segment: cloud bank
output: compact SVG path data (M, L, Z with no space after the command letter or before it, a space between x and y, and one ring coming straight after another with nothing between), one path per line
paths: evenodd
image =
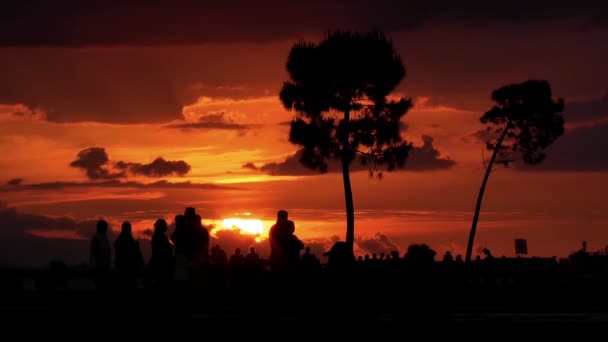
M115 162L111 162L104 147L90 147L82 150L77 154L77 158L69 164L72 167L84 170L88 179L93 180L108 180L112 179L125 178L130 174L156 178L170 176L184 176L191 170L191 166L184 161L169 161L159 156L153 161L147 164L121 161Z
M404 167L394 171L419 171L442 170L449 169L456 165L456 162L448 157L442 156L440 151L436 149L433 144L434 138L423 134L422 138L423 144L419 146L415 146L410 150L408 158ZM305 167L300 161L303 150L301 149L287 157L281 162L272 162L263 164L259 166L252 162L248 162L242 165L242 168L259 171L270 175L281 176L305 176L319 174ZM328 165L328 172L341 172L340 162L336 160L329 160ZM354 160L350 167L351 172L364 171L369 171L368 167Z

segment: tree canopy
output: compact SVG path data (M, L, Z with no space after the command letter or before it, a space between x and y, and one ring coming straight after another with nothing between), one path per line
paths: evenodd
M318 44L304 41L298 42L291 48L286 65L290 79L284 83L279 97L286 109L295 111L297 115L291 123L289 141L302 147L301 162L309 168L326 173L330 157L341 160L345 196L347 220L346 242L352 253L354 240L354 208L349 166L357 157L363 163L370 165L370 171L381 165L385 165L388 171L404 165L411 146L401 135L402 118L413 105L410 99L387 99L406 74L401 57L396 52L391 41L379 31L361 33L348 31L331 32Z

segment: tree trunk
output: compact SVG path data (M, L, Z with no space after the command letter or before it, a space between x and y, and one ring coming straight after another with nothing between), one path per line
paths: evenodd
M472 252L476 231L478 221L483 197L489 176L492 170L498 152L506 135L509 128L511 127L508 123L498 140L489 163L486 168L485 173L479 192L476 204L476 206L469 237L466 253L465 261L468 263L471 261Z
M350 111L348 108L344 113L344 123L346 126L340 138L343 152L342 157L342 171L345 199L347 224L346 235L346 243L351 253L354 252L354 219L355 221L354 212L354 202L350 178L350 173L349 166L351 162L350 156L351 152L350 150L349 131L348 127L350 118Z
M342 172L343 178L346 209L347 226L346 233L346 242L351 252L355 251L354 250L354 219L355 221L354 212L354 203L351 185L350 179L349 166L350 162L343 158L342 165Z

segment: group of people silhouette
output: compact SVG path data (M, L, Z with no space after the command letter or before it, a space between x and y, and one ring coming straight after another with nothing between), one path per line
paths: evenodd
M120 233L114 242L114 267L112 267L112 245L108 236L109 224L104 220L98 220L96 228L96 232L91 241L90 248L90 263L97 286L102 288L110 286L111 279L115 279L121 287L132 288L137 286L137 279L143 272L145 281L150 285L158 287L165 287L175 282L195 281L228 265L240 269L246 268L254 270L263 268L262 260L257 253L254 246L250 247L247 255L243 255L240 248L236 248L233 255L228 258L224 250L218 244L210 248L210 234L202 223L202 219L193 207L187 207L182 215L175 216L174 231L168 236L168 225L165 219L158 219L154 224L154 231L151 241L151 257L146 265L138 240L133 237L131 222L123 222ZM296 270L302 265L320 264L318 260L295 234L295 223L288 218L288 211L278 210L276 223L269 230L270 255L268 266L274 274L288 274ZM301 259L300 254L304 248L305 252Z
M492 300L493 305L513 305L516 309L532 300L550 304L564 292L584 294L604 293L608 280L608 246L605 254L588 254L586 246L566 259L553 258L496 256L485 247L479 256L467 264L460 255L446 251L442 258L428 244L411 244L404 253L386 250L355 257L344 241L337 241L322 255L327 258L324 265L295 234L295 224L284 210L278 210L276 221L269 230L268 241L270 252L268 259L261 258L252 246L246 252L237 247L229 257L219 244L210 245L211 235L194 208L186 208L182 215L177 215L170 228L164 218L154 222L154 232L150 242L151 256L146 264L139 243L133 236L131 224L125 221L115 241L110 242L108 222L100 220L90 245L92 273L76 268L71 271L61 263L52 263L50 269L39 277L38 287L47 293L64 294L70 289L80 290L83 277L94 276L98 306L123 309L135 300L152 313L162 309L181 313L198 312L219 316L229 312L250 317L283 317L317 317L331 319L356 315L368 317L389 313L395 319L441 318L450 306L459 307L470 305L473 297L481 306ZM329 310L314 310L322 305ZM575 307L580 300L567 304Z
M144 288L168 288L197 289L210 287L226 288L226 280L231 283L228 287L234 288L236 283L250 281L248 287L260 285L261 279L270 275L272 280L317 279L321 269L329 271L328 275L340 275L334 279L347 278L355 272L359 275L373 273L376 278L380 271L389 274L402 274L406 269L409 273L438 267L451 271L465 270L463 258L458 254L455 258L448 250L439 263L435 263L436 252L425 244L411 244L403 256L397 251L355 257L344 241L338 241L323 255L328 259L323 268L320 261L295 234L295 223L289 219L288 212L282 209L277 212L276 222L271 226L268 236L270 255L268 259L262 259L252 245L245 255L239 247L229 257L219 244L210 247L210 233L193 207L187 207L182 215L175 216L173 231L168 235L169 226L165 219L158 219L154 224L154 231L151 241L151 256L146 264L138 239L134 239L131 223L123 222L120 232L112 245L108 235L109 225L105 220L98 220L95 234L90 243L90 266L98 289L117 286L123 288L137 288L139 279L144 279ZM503 257L495 258L487 247L483 252L485 259L477 258L474 267L468 269L467 277L478 271L485 274L499 265L515 265L520 263ZM557 260L553 257L551 264L557 264ZM485 267L483 273L479 267ZM276 284L286 284L280 281Z

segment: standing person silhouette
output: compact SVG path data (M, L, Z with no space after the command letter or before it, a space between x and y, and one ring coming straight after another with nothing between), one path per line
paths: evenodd
M188 228L186 218L184 215L175 215L175 228L170 238L174 246L175 260L174 270L175 272L174 277L181 285L190 278L190 273L188 264L191 256L191 240L188 233Z
M143 266L144 262L139 243L132 235L132 227L130 222L126 221L122 223L121 232L115 241L114 245L115 249L115 266L121 288L137 288L137 278Z
M270 258L270 264L273 271L281 273L294 271L299 263L299 258L300 250L304 247L303 243L299 240L295 234L295 225L293 221L288 219L288 212L284 210L279 210L277 213L277 222L270 228L269 235L269 240L271 249Z
M96 225L96 233L91 240L90 245L90 260L91 266L96 282L96 287L99 289L105 289L109 287L110 278L111 276L111 244L108 238L107 234L109 226L106 220L99 220Z
M187 230L187 234L189 241L188 249L186 254L189 266L193 289L198 291L204 289L206 280L206 273L208 273L209 259L209 244L210 238L208 230L202 225L202 218L193 207L186 207L184 213Z
M201 216L197 214L195 208L191 207L186 207L183 215L177 215L175 218L175 229L170 238L175 247L175 276L177 280L189 280L193 276L192 272L196 272L201 271L208 262L209 256L209 233L202 224L202 220Z
M154 234L151 240L151 250L152 254L149 263L149 267L152 278L158 288L167 288L172 281L174 268L174 248L166 234L168 227L166 220L162 219L158 219L154 225Z

